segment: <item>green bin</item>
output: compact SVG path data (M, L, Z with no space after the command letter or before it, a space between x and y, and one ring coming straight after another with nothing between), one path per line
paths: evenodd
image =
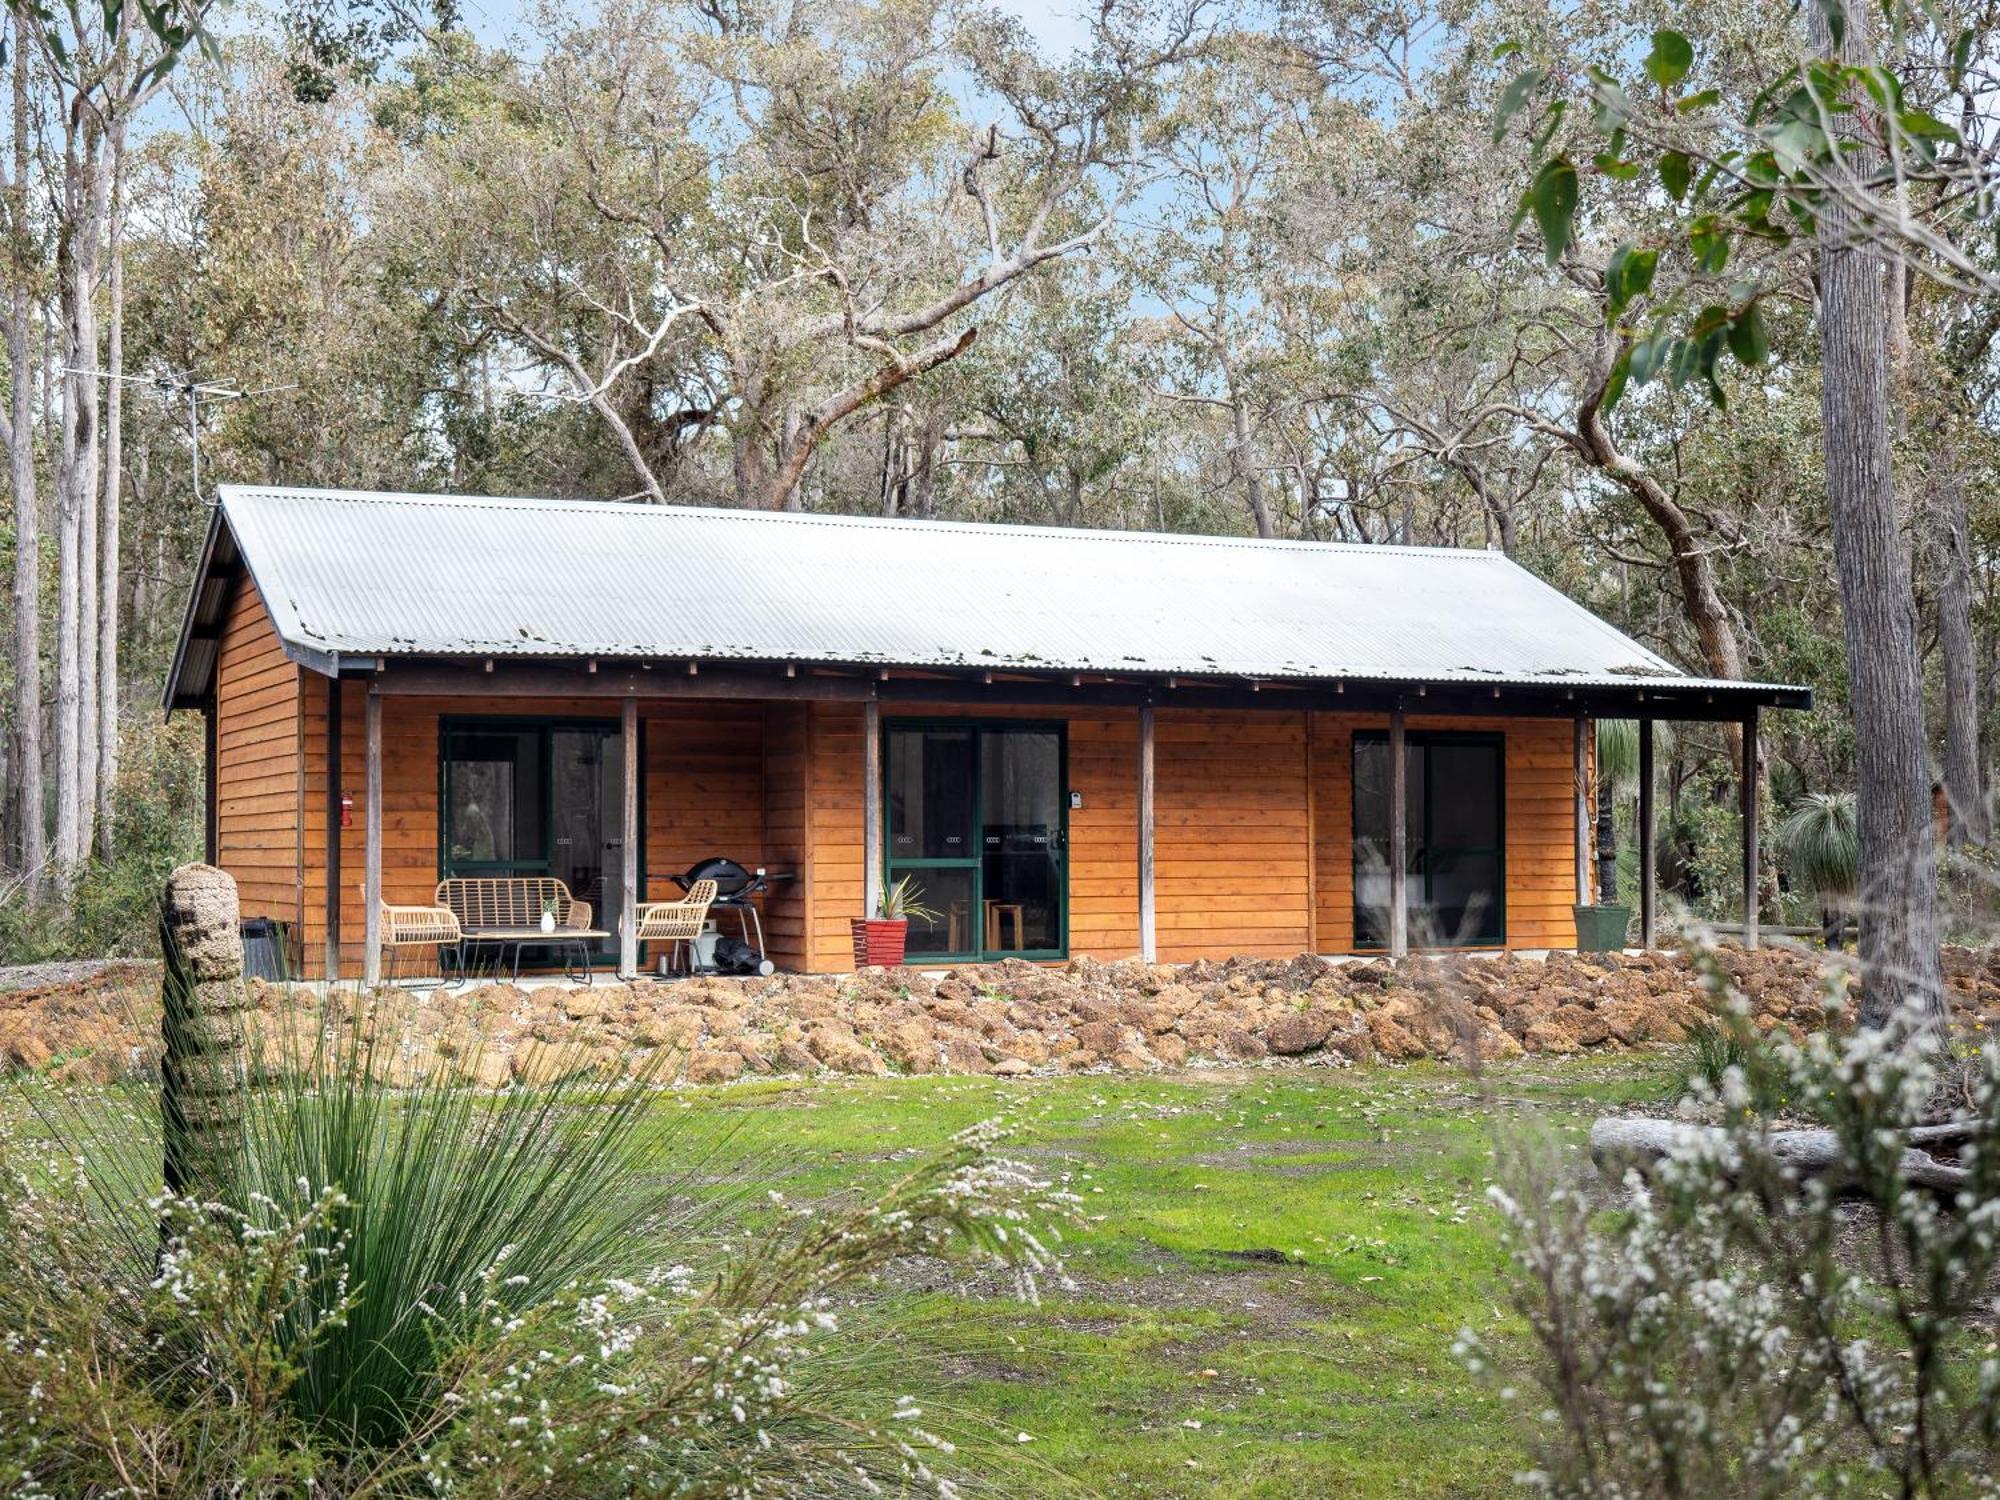
M1628 905L1607 904L1603 905L1581 905L1574 907L1578 951L1586 952L1610 952L1623 950L1632 912Z

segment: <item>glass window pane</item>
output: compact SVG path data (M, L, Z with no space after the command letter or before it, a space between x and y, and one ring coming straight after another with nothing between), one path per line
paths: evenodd
M540 735L533 731L458 731L447 736L446 765L447 804L445 809L447 853L451 863L533 861L542 858L542 772Z
M1407 920L1412 947L1490 945L1504 940L1504 912L1500 853L1502 842L1502 748L1497 742L1412 734L1406 741ZM1388 748L1385 736L1356 737L1353 778L1355 939L1357 947L1382 947L1388 944Z
M598 727L555 729L550 735L553 800L550 811L553 845L550 851L550 872L565 883L575 897L592 904L594 925L605 927L622 909L622 851L623 743L621 734Z
M1497 848L1501 842L1501 812L1498 786L1499 754L1496 745L1478 743L1443 743L1430 746L1430 805L1429 842L1438 848Z
M1490 945L1502 941L1500 890L1501 871L1498 853L1463 853L1432 850L1429 856L1429 899L1424 916L1428 930L1424 941L1438 945L1459 946Z
M987 951L1049 951L1061 948L1060 874L1062 811L1061 738L1052 732L1010 729L985 731L981 737L983 907L982 944Z
M906 944L906 957L932 958L969 954L978 951L979 943L972 916L973 871L969 869L933 868L909 872L919 893L912 896L915 902L935 912L929 919L910 919Z
M888 732L885 796L891 859L972 859L978 855L972 840L973 736L969 730L893 728Z

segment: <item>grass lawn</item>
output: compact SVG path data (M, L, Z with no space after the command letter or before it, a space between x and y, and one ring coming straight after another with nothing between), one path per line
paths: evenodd
M1046 1287L1040 1306L1022 1305L1000 1281L958 1289L962 1266L917 1267L889 1291L928 1403L984 1425L1048 1472L1007 1481L1043 1493L1165 1496L1490 1495L1507 1491L1522 1462L1507 1405L1457 1366L1450 1344L1467 1324L1506 1340L1495 1217L1485 1201L1496 1142L1530 1128L1580 1136L1600 1104L1661 1091L1661 1063L1525 1060L1470 1077L1449 1067L1229 1070L1151 1077L853 1079L688 1092L737 1118L725 1153L752 1162L793 1200L826 1200L865 1190L959 1128L1002 1113L1018 1123L1011 1147L1081 1196L1086 1221L1066 1243L1073 1289Z

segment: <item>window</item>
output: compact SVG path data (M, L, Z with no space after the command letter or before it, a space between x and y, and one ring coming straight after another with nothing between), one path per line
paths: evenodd
M1407 876L1406 909L1412 947L1494 946L1504 942L1504 737L1497 735L1413 733L1405 735ZM1353 747L1354 907L1355 941L1359 948L1388 946L1390 782L1389 748L1386 733L1356 734Z

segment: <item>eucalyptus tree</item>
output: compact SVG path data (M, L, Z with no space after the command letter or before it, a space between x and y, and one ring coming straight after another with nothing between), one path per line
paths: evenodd
M706 491L712 440L727 442L730 484L739 503L771 508L801 504L801 480L828 437L858 412L965 353L978 335L973 315L995 291L1098 245L1148 171L1138 132L1156 75L1174 66L1202 24L1203 0L1165 8L1113 3L1097 12L1088 52L1059 64L1042 59L1017 21L981 12L962 19L937 0L907 5L849 3L782 12L716 3L689 14L660 0L619 0L584 24L555 19L536 60L459 53L398 113L409 144L407 181L394 215L407 237L403 252L558 394L587 407L621 450L640 495L658 501ZM970 79L992 119L974 119L952 95L953 77Z
M1241 29L1219 39L1175 81L1172 102L1155 126L1166 171L1143 232L1130 237L1124 249L1141 295L1164 308L1162 345L1172 372L1163 400L1213 409L1225 423L1226 482L1262 538L1277 535L1284 521L1269 482L1263 429L1284 388L1274 377L1286 349L1280 306L1293 269L1288 253L1287 190L1305 178L1323 102L1316 80L1286 48L1267 36Z
M1501 119L1528 108L1537 162L1521 211L1535 216L1553 261L1577 232L1582 155L1595 178L1656 176L1686 238L1620 246L1627 262L1667 250L1693 267L1686 290L1628 314L1623 363L1628 377L1708 375L1728 356L1756 365L1766 357L1761 304L1768 285L1741 258L1745 246L1807 244L1816 252L1824 456L1857 742L1864 1020L1881 1025L1908 996L1942 1017L1928 750L1909 552L1900 528L1892 464L1891 369L1908 269L1949 286L1984 290L1993 280L1960 231L1992 223L1995 159L1989 108L2000 81L1985 7L1887 7L1889 65L1878 62L1877 6L1832 0L1809 11L1810 41L1772 48L1751 62L1755 93L1700 86L1716 68L1682 32L1658 30L1630 87L1600 61L1581 71L1529 61L1502 95ZM1564 123L1571 91L1588 91L1589 126Z

